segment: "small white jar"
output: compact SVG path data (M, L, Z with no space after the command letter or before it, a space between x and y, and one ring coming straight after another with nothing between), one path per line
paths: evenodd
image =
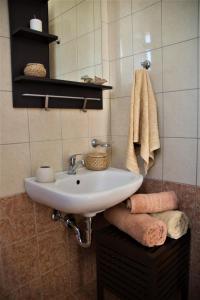
M55 176L53 168L52 168L49 166L42 166L38 168L36 172L36 181L43 183L54 182L55 180Z
M30 20L30 29L31 29L42 32L42 21L40 19L34 18Z

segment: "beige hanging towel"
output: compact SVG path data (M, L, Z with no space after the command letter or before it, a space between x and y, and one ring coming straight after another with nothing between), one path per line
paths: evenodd
M154 162L154 152L160 148L157 114L157 107L155 98L148 72L146 69L135 70L134 79L131 99L130 118L130 123L128 143L127 158L126 165L129 170L140 174L140 169L138 165L138 161L136 151L136 145L138 146L139 154L142 159L144 163L144 169L145 175Z

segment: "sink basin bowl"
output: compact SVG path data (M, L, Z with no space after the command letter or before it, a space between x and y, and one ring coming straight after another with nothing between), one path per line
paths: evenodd
M25 179L25 187L28 194L34 201L61 211L72 214L80 214L86 216L93 216L100 212L105 210L121 202L137 191L143 182L143 176L132 173L128 171L114 168L110 168L103 171L90 171L84 168L81 168L76 175L69 175L65 172L56 173L56 181L51 183L38 183L34 177Z

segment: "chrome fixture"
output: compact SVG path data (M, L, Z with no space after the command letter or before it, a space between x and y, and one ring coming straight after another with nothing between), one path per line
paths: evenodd
M141 66L144 66L142 67L148 70L151 66L151 62L148 60L144 60L146 61L141 62Z
M68 174L70 175L74 175L76 174L76 170L80 167L85 165L85 163L83 159L81 160L76 161L76 159L78 155L83 155L81 154L75 154L71 156L70 155L69 161L69 165Z
M45 105L44 107L47 112L49 109L49 98L53 98L66 99L83 100L84 100L82 109L80 109L84 112L87 112L86 108L87 104L87 101L99 101L102 99L98 98L93 98L81 97L67 96L51 95L38 94L34 94L24 93L26 94L22 94L22 96L27 97L43 97L45 100Z
M110 148L112 146L108 143L105 143L100 141L96 139L92 139L91 142L92 147L97 148L95 147L99 146L107 148Z
M61 212L59 210L55 210L54 208L52 215L52 220L57 221L63 222L66 228L69 228L73 230L76 236L77 241L80 246L84 248L86 248L90 247L91 243L92 229L92 218L90 217L85 217L85 240L82 239L80 230L78 226L76 225L75 220L71 215L67 215L67 214L63 216Z

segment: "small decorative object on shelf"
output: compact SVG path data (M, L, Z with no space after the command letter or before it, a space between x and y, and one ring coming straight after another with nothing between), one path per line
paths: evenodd
M83 83L91 83L99 85L101 85L107 82L107 81L106 79L95 76L94 79L88 76L89 75L85 75L80 78L85 82Z
M46 70L43 64L37 63L28 63L25 68L24 70L24 74L27 76L29 76L42 77L42 78L46 77Z
M35 14L34 17L34 18L30 20L30 29L31 29L42 32L42 21L40 19L36 18Z

